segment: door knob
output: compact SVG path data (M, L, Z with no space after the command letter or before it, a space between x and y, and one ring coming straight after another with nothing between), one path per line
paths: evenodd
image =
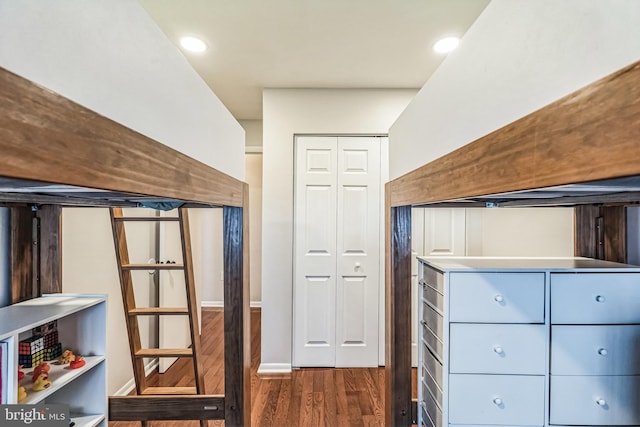
M354 265L354 270L356 271L360 269L361 265L361 263L360 262L356 262Z

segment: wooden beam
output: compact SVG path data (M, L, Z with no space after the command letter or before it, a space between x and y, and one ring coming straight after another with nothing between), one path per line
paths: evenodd
M100 189L133 194L228 206L241 206L243 201L242 182L94 112L62 96L8 71L0 66L0 176L6 177Z
M621 177L640 175L640 81L640 62L636 62L522 118L421 167L391 182L391 206L413 205L460 199ZM428 140L423 143L438 143Z
M411 300L411 206L391 207L390 214L390 229L387 233L390 238L390 249L389 272L391 280L387 283L386 292L386 342L385 371L386 375L385 388L385 399L386 425L399 427L404 426L410 426L412 421L411 398L411 311L408 304Z
M109 421L141 421L164 420L224 420L225 396L207 395L194 395L192 396L113 396L109 397Z
M244 199L243 208L233 207L224 207L223 213L224 229L224 335L225 349L224 353L225 363L224 373L225 377L225 426L250 426L251 422L250 373L250 320L248 258L249 254L248 203L248 187L245 183L243 191Z

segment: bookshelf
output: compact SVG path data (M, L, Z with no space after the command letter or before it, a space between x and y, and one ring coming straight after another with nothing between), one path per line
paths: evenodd
M107 427L106 360L106 298L102 295L51 294L6 307L0 309L0 340L8 350L2 353L3 383L7 386L2 390L3 399L10 404L16 404L18 386L24 386L28 396L19 404L68 404L71 416L77 427ZM21 340L29 337L33 328L57 320L58 337L63 349L71 349L75 354L82 355L86 361L85 367L77 369L70 369L69 365L60 365L54 360L49 362L51 369L49 373L50 386L41 391L34 391L31 379L33 368L22 368L26 376L19 382L17 377L18 357L18 344Z

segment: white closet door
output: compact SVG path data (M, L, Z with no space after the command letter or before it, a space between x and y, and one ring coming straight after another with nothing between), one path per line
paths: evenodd
M297 137L296 142L295 202L294 287L294 318L293 327L294 341L293 362L295 366L335 366L336 251L337 157L337 137Z
M336 367L361 367L378 366L378 302L379 280L380 220L380 144L376 137L339 137L338 144L337 254L338 258L337 271Z
M424 256L464 256L466 243L465 228L465 208L426 208L424 211L425 224L424 229Z
M378 365L378 304L380 280L380 214L381 210L380 155L380 141L375 137L297 137L296 142L295 205L293 366L365 367Z

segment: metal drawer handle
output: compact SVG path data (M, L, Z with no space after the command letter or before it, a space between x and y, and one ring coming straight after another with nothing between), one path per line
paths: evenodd
M598 398L596 401L597 405L602 406L606 406L607 404L606 400L602 399L603 398Z
M499 406L503 404L503 400L501 398L497 397L493 399L493 403L498 406Z
M499 294L494 296L494 300L499 303L505 302L504 301L504 297L501 295Z
M598 352L599 355L605 356L609 353L608 352L605 348L599 348L597 352Z
M493 347L493 351L497 354L501 354L500 355L504 353L504 351L502 347L498 345L496 345Z
M595 298L596 301L602 303L604 303L606 300L605 296L601 295L597 295Z

